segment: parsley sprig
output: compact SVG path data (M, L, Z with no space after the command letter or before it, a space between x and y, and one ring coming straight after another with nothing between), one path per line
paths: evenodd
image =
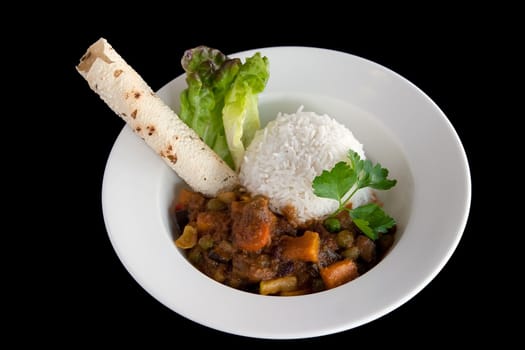
M339 162L330 170L325 170L313 180L312 186L314 194L320 197L333 199L339 202L339 208L329 217L333 217L344 210L348 210L351 217L358 228L370 238L374 240L378 238L380 233L384 233L396 224L395 220L383 211L375 202L352 209L348 209L346 205L357 191L362 188L369 187L380 190L387 190L393 187L398 181L394 179L388 179L388 169L382 168L380 164L373 165L370 160L362 160L356 152L349 150L348 155L348 160Z

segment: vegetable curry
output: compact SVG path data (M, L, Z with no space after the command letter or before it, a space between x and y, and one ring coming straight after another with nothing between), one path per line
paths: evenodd
M321 219L298 225L293 218L293 208L288 208L283 215L273 213L268 206L268 199L262 195L250 196L242 187L234 191L220 193L214 198L207 198L198 193L183 189L173 203L171 210L177 228L175 244L184 251L189 261L199 270L216 281L240 290L266 295L276 295L287 296L313 293L333 288L353 280L370 269L381 260L394 241L395 225L376 239L372 240L363 233L353 221L347 210L342 211L335 217L339 223L336 228Z

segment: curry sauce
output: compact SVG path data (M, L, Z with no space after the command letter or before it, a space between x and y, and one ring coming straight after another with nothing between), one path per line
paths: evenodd
M171 210L176 225L175 244L182 249L189 261L199 270L214 280L237 289L265 295L297 295L313 293L336 287L360 276L378 263L388 251L394 240L395 226L377 240L373 242L354 225L346 210L337 215L341 228L336 232L328 232L323 220L314 220L299 225L293 218L293 208L288 208L283 215L272 212L268 205L268 198L259 195L251 196L242 187L234 191L224 192L213 198L208 198L199 193L183 189L173 203Z

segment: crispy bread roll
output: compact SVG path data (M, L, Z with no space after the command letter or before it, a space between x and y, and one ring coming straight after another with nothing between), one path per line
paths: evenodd
M114 112L124 119L129 126L194 190L209 196L214 196L221 191L233 189L239 182L237 174L212 150L201 140L199 136L180 119L151 89L135 70L127 64L105 39L101 38L90 47L80 61L76 70L85 78L92 90L96 92Z

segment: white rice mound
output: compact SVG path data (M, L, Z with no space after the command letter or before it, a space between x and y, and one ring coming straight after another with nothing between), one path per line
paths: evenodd
M276 119L272 121L263 129L258 131L245 153L239 176L242 185L253 194L261 194L270 198L270 208L277 213L282 213L281 209L290 205L295 208L296 220L301 223L311 219L319 219L332 213L339 207L336 200L318 197L313 193L312 180L324 170L329 170L339 161L346 160L349 149L354 150L365 160L363 145L355 138L350 130L329 116L303 111L301 106L297 112L292 114L279 113ZM354 208L372 201L373 193L368 187L360 190L353 196L351 201Z

